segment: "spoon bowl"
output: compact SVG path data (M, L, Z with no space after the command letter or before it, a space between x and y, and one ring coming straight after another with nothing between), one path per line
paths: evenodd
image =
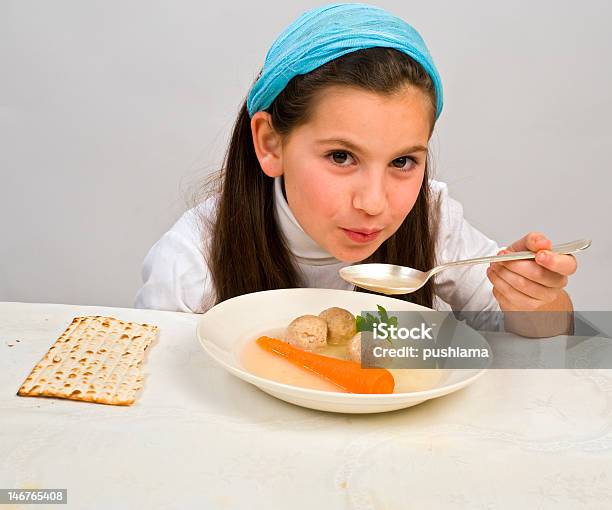
M348 266L339 270L340 276L345 280L361 288L389 295L410 293L419 289L434 275L447 268L465 265L514 260L530 259L535 258L536 252L528 251L523 251L499 255L482 257L451 262L439 265L426 272L403 266L380 263L359 264ZM587 249L591 244L591 239L583 239L553 246L549 251L561 254L568 254Z

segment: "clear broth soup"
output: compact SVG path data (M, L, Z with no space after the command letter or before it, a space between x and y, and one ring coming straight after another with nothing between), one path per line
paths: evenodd
M264 335L276 338L283 339L284 330L274 330L259 335L245 343L239 355L240 363L248 371L258 376L278 382L295 386L318 390L347 393L346 390L304 368L300 368L283 358L265 350L256 343L256 339ZM394 393L402 393L428 390L437 387L447 377L446 369L389 369L393 376L395 381ZM320 354L341 359L348 359L346 345L328 345L313 351Z

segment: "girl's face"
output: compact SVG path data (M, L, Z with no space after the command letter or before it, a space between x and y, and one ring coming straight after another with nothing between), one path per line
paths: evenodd
M354 262L364 260L398 229L414 205L424 178L428 140L430 135L432 107L427 97L415 87L407 87L394 96L385 96L356 88L341 86L333 86L326 88L315 102L309 122L294 129L283 143L279 162L284 178L287 201L294 215L306 233L324 249L341 261Z

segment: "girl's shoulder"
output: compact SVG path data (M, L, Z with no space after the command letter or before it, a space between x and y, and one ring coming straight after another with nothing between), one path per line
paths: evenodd
M462 222L463 216L463 208L460 202L450 196L447 183L434 179L429 179L428 182L433 200L430 207L431 207L440 227L458 228Z
M205 199L182 214L152 247L144 259L142 270L143 285L136 295L135 304L136 308L148 308L189 312L198 312L214 303L214 293L212 281L207 262L209 242L212 232L213 218L217 200L214 196Z
M431 205L433 217L435 221L436 240L437 242L436 251L441 257L446 257L450 260L460 257L467 258L478 256L482 254L494 254L499 248L496 242L489 238L472 225L464 216L464 209L462 203L450 196L448 185L444 182L430 179L429 183L433 199Z
M183 213L169 230L185 238L195 242L199 242L211 233L218 202L218 195L211 195Z

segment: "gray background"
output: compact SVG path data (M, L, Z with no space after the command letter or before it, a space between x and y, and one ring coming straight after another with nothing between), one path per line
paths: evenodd
M141 263L147 251L182 213L202 177L219 166L237 110L264 59L267 49L282 29L304 11L327 2L302 2L104 1L0 1L0 229L0 300L131 306L140 282ZM409 2L397 0L372 2L404 18L423 35L442 77L446 103L431 142L437 178L448 183L451 195L462 202L467 220L504 246L533 230L542 230L556 243L584 237L593 238L593 247L579 255L579 267L568 288L577 310L611 310L612 270L604 255L612 252L609 205L612 91L610 19L612 4L605 1L571 2L535 1Z

